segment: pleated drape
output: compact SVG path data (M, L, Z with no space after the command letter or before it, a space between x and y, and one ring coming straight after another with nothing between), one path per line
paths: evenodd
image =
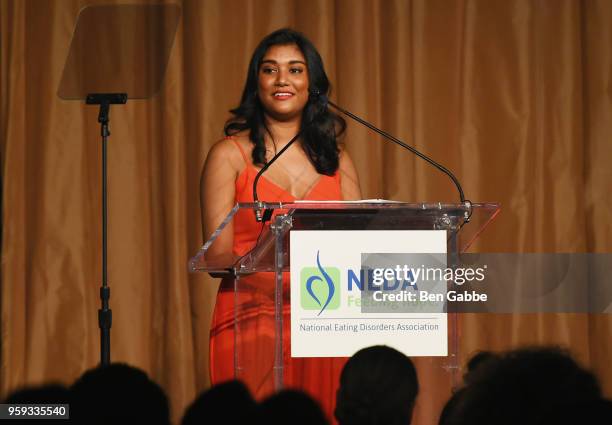
M320 50L333 86L334 101L424 151L457 173L470 200L502 202L502 212L473 249L485 252L609 252L612 248L612 142L612 3L606 0L387 1L343 0L183 0L182 16L162 89L154 98L111 107L109 154L109 278L113 313L112 358L143 368L169 392L175 421L197 393L208 385L208 331L217 282L206 276L188 274L186 262L200 247L199 176L208 148L222 136L223 123L241 95L251 51L264 35L286 25L304 32ZM78 11L87 4L125 4L121 1L52 0L0 0L0 152L2 188L1 395L23 385L52 381L69 383L99 360L97 312L101 269L101 161L97 108L59 99L56 94ZM612 393L612 318L608 315L472 315L461 316L461 353L465 357L477 349L503 349L530 343L554 343L568 347L582 363L596 370L609 397ZM356 164L365 197L412 201L455 201L458 197L450 181L430 166L351 122L344 141ZM434 423L447 397L448 376L430 359L417 359L422 387L415 423Z

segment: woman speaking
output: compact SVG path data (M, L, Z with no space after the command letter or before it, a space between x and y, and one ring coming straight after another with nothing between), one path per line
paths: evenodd
M258 45L251 58L245 85L239 106L231 111L233 115L225 125L225 138L214 145L208 154L202 176L201 193L204 236L206 241L237 202L253 203L252 184L259 170L298 133L300 137L267 169L258 182L258 193L261 200L290 202L297 200L353 200L362 198L357 175L348 153L337 143L345 128L344 120L328 109L324 99L329 94L330 86L320 55L310 41L301 34L289 29L281 29L266 36ZM257 397L271 392L274 326L274 312L273 295L274 277L272 273L257 273L240 279L257 290L235 305L233 279L224 279L219 289L211 330L210 349L211 380L214 384L234 377L234 322L240 321L240 356L258 367L249 367L256 376L242 376ZM345 361L338 359L290 359L288 303L285 303L284 350L285 386L301 388L319 400L327 412L331 413L339 373ZM214 253L231 252L242 256L254 247L262 229L251 211L241 210L212 246ZM284 285L290 284L286 275Z

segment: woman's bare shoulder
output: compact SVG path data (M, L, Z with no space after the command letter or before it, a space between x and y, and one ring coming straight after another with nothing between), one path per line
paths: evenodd
M234 136L229 136L215 142L209 151L207 161L210 162L217 162L230 163L237 171L245 167L245 158L249 158L251 149L250 142L247 136L241 135L236 135Z
M339 167L338 171L340 175L341 187L344 200L354 200L361 199L361 190L357 171L348 151L345 146L342 146L340 150Z
M339 158L339 164L341 169L347 165L348 165L352 164L352 160L350 155L345 144L344 143L340 143L338 144Z
M243 131L238 133L231 136L226 136L223 140L229 140L236 144L239 144L242 149L250 155L252 148L252 143L249 137L249 131Z

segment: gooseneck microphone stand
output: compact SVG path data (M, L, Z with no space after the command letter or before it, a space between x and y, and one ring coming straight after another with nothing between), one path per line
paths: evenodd
M100 290L101 307L98 311L98 322L100 330L100 365L106 365L110 364L110 333L112 322L112 311L110 308L110 288L108 284L107 251L108 204L107 189L107 142L110 135L109 126L109 113L111 104L125 104L127 101L127 93L107 93L105 94L88 94L86 98L86 104L91 104L100 105L98 120L101 126L102 148L102 282Z
M255 217L257 222L266 222L270 220L272 213L272 209L265 209L263 202L259 200L257 190L259 180L262 175L284 152L298 139L301 134L300 130L280 151L276 153L272 159L264 164L264 165L257 174L254 180L252 189L254 202L257 206L255 210Z
M411 152L427 162L450 177L458 190L461 203L471 202L466 200L463 190L458 180L451 171L426 155L420 152L411 146L393 136L350 112L337 105L328 99L325 99L325 102L340 112L368 128L387 139L410 151ZM471 203L467 206L470 207Z
M330 101L326 96L321 95L323 103L328 104L338 111L375 132L384 138L408 150L434 167L445 174L452 180L456 187L462 204L467 208L464 214L464 221L455 231L456 234L462 226L469 222L473 211L471 201L465 199L463 190L458 180L451 171L418 150L375 126L352 113L342 108ZM458 335L459 320L456 312L448 310L448 313L452 313L450 317L448 326L454 330L455 335ZM453 370L453 380L456 380L457 372L459 367L456 358L453 356L450 361L449 369ZM456 339L453 343L453 352L458 353L458 343ZM457 264L457 260L456 255L451 255L450 264Z

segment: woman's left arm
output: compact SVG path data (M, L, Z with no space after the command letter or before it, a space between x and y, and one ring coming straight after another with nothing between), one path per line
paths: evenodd
M341 148L339 162L339 170L343 200L358 200L362 198L358 175L354 165L348 153L345 148Z

